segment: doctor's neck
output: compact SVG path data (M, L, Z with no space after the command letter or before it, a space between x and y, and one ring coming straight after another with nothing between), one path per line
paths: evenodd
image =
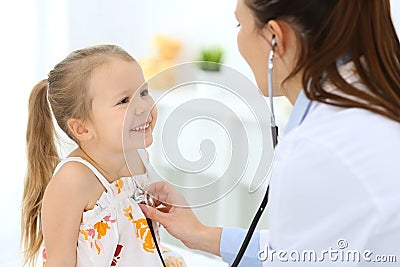
M282 95L286 97L292 105L294 105L301 91L303 90L302 79L301 75L295 75L297 76L293 77L286 81L281 85L281 89Z

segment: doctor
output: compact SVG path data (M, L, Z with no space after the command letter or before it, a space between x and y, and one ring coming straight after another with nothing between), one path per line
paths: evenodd
M235 14L239 23L238 43L239 51L253 70L259 89L268 96L268 55L274 50L272 79L274 95L285 95L294 106L284 137L280 139L272 169L268 215L271 229L255 232L239 266L280 266L284 264L300 266L332 265L361 266L385 266L384 261L400 260L400 46L390 15L390 0L238 0ZM145 215L161 223L169 233L179 239L188 247L221 256L225 262L232 264L247 230L206 226L199 221L191 209L166 205L162 210L142 205ZM186 202L168 183L160 182L151 185L149 189L162 203ZM386 263L391 267L397 263Z

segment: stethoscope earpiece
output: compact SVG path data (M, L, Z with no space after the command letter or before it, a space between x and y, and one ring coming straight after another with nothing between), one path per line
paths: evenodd
M271 42L271 44L273 48L277 45L277 41L275 36L274 36Z

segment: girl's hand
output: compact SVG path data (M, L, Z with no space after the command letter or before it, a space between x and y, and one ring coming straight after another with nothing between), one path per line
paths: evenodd
M147 191L154 196L157 208L155 208L142 204L140 206L144 214L149 218L160 223L171 235L180 240L189 248L200 250L211 253L220 257L220 239L222 231L222 228L218 227L211 227L203 225L196 216L183 196L173 188L173 186L166 182L157 182L147 186Z

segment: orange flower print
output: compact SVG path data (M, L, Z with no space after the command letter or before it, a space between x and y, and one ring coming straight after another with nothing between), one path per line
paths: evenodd
M89 244L90 248L95 248L97 252L97 254L100 254L102 250L102 244L99 240L103 237L107 235L107 230L111 229L110 225L111 223L115 223L116 221L115 219L111 219L111 215L106 215L102 220L98 222L91 228L84 230L80 229L79 233L83 235L84 240L87 240L88 244Z
M128 217L129 220L133 222L132 207L133 206L129 206L128 208L122 210L126 213L123 214L127 217Z
M78 231L84 236L84 240L88 240L89 234L88 235L87 231L82 230Z
M96 240L94 242L96 250L97 250L97 254L99 255L102 249L102 245L100 241Z
M124 215L134 224L136 231L136 236L142 240L143 242L142 246L145 251L150 253L154 253L156 247L152 236L149 227L145 218L141 218L137 220L134 220L132 212L132 206L130 206L126 209L124 209Z
M166 267L182 267L183 265L183 259L181 257L177 257L171 255L164 259L164 264L165 262Z
M156 247L152 236L149 227L145 218L141 218L141 219L134 221L135 226L136 230L136 235L137 237L142 239L143 243L143 249L148 252L153 253Z
M116 181L115 185L118 190L118 194L121 193L121 189L122 189L124 184L122 180L120 179Z
M99 222L94 225L94 229L98 230L97 231L97 238L100 239L104 236L106 235L108 229L112 229L111 228L106 222L101 221Z

